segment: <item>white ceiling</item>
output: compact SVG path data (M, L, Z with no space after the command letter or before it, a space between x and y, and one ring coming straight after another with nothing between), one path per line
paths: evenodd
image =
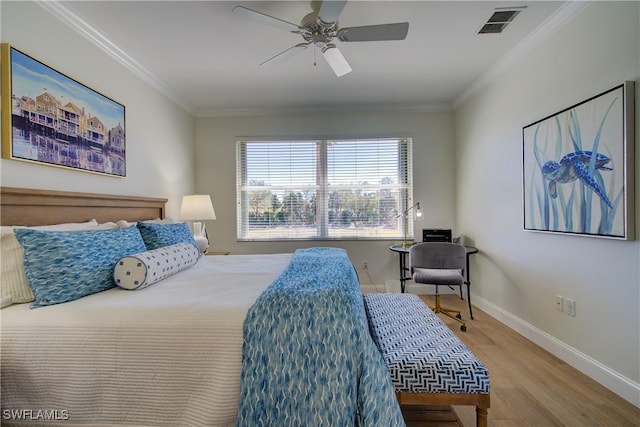
M257 65L303 40L301 36L233 14L233 6L241 5L296 24L312 9L309 1L77 1L43 4L48 9L189 111L199 116L348 108L448 109L476 84L503 62L571 17L571 2L555 1L366 1L350 0L339 18L339 28L407 21L410 25L407 39L400 41L338 43L339 48L353 69L351 73L337 78L316 48L310 48L282 62L262 67ZM496 8L527 6L501 34L476 34Z

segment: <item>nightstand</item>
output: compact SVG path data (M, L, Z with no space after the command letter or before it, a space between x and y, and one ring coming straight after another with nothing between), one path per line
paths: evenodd
M230 251L209 251L205 252L205 255L209 256L210 255L229 255L230 253Z

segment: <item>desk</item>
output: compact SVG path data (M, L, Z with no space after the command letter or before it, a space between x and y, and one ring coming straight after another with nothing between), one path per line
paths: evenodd
M411 276L407 276L406 273L410 270L406 263L406 257L409 252L410 247L405 247L401 244L397 245L392 245L388 248L392 251L398 253L399 257L399 268L401 288L401 292L404 293L405 291L405 283L407 280L411 280ZM466 253L466 265L465 272L467 281L470 283L469 256L479 252L476 247L468 246L464 246ZM461 290L462 293L462 287Z

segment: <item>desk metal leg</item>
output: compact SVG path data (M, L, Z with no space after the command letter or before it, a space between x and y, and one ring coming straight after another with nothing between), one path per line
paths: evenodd
M466 256L466 270L465 268L467 291L467 297L469 309L470 317L473 321L472 307L471 303L470 290L470 278L469 259L470 253L467 253ZM461 295L462 297L462 285L460 288Z
M405 284L406 280L405 275L405 254L403 253L399 253L399 271L400 275L401 293L405 293Z

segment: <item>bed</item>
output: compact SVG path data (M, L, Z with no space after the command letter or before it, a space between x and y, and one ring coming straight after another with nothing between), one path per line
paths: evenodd
M2 424L69 423L87 425L247 426L262 425L404 425L384 364L367 332L361 298L352 285L335 284L316 286L335 274L324 254L308 253L301 254L202 256L196 264L139 291L130 291L115 287L68 302L31 309L26 303L7 306L0 311L1 329ZM164 199L2 188L2 225L38 225L95 219L102 223L124 219L130 221L164 218ZM268 316L284 316L286 327L306 337L288 350L299 352L302 359L288 362L289 372L282 369L283 358L269 349L275 328L262 328ZM336 401L351 414L349 422L334 423L326 414L337 411ZM349 326L332 332L335 340L317 339L330 323ZM318 275L283 281L294 270L318 271ZM349 346L339 358L334 357L336 347L318 347L327 345ZM303 307L318 306L318 296L329 309L308 311ZM336 381L326 362L336 365L336 373L346 380ZM308 269L309 256L325 267ZM290 377L295 369L304 381ZM259 301L270 309L258 311Z

